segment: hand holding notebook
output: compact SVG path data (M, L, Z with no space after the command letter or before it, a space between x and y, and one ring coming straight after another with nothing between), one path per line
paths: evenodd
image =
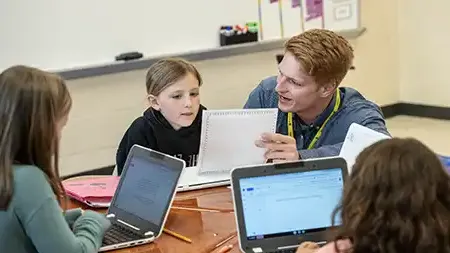
M293 137L286 135L274 133L265 133L255 143L257 147L263 148L266 150L265 154L265 158L269 162L279 162L294 161L299 159L299 154L297 148L296 141Z

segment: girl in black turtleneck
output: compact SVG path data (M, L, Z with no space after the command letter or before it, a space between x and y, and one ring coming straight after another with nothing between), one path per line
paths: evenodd
M201 75L194 66L190 63L181 59L164 59L157 62L150 67L147 73L146 80L146 86L150 107L138 118L134 121L125 133L119 145L116 156L116 163L118 171L118 175L121 175L128 153L132 146L136 144L170 155L180 158L186 161L186 166L188 167L196 165L200 142L201 130L202 111L207 109L200 104L199 90L202 83Z

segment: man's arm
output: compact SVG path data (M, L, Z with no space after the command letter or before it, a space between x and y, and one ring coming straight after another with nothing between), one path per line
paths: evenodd
M277 103L275 100L277 97L275 90L276 84L276 78L274 75L273 77L269 77L261 81L256 88L253 89L249 95L248 99L244 106L244 109L249 109L270 108L277 108Z
M315 149L307 149L299 150L299 158L302 159L316 158L323 157L335 156L339 155L343 142L341 142L336 144L323 146Z
M255 89L251 91L247 100L247 101L244 106L244 109L253 109L264 108L264 96L263 91L264 93L260 83Z
M326 145L315 149L305 150L299 150L300 159L304 159L324 157L335 156L339 155L341 148L343 144L343 140L342 142L332 145ZM390 135L386 127L385 122L382 115L376 115L363 119L359 124L381 133L385 134L389 136Z

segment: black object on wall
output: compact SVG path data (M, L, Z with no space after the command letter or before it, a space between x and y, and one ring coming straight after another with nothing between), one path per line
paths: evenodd
M143 57L143 54L135 51L136 52L128 52L117 55L115 58L116 61L126 61L135 60L139 59Z
M224 34L220 34L220 45L223 46L240 44L259 41L258 40L258 33L247 32L247 33L228 35Z

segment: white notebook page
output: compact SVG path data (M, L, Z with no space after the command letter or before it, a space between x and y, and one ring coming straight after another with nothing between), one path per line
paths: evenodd
M264 163L264 157L265 149L256 147L254 142L259 139L262 133L267 132L274 133L276 130L276 125L278 109L239 109L237 110L207 110L203 111L201 140L199 154L197 164L200 173L215 172L225 172L229 171L235 167Z

